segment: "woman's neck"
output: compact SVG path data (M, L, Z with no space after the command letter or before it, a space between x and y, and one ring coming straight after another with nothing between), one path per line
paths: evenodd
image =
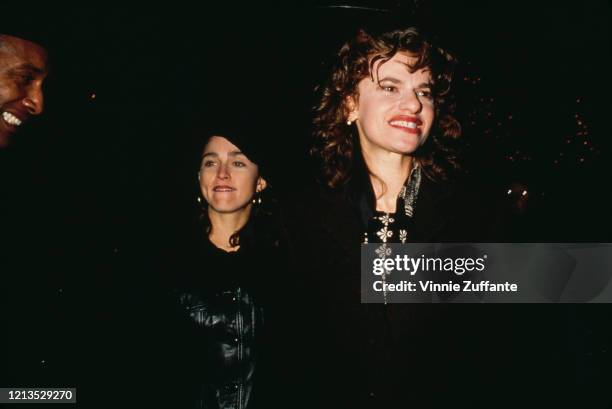
M211 225L211 230L208 237L211 242L217 247L226 251L237 251L240 246L230 246L230 240L231 236L242 228L248 221L251 211L251 204L241 211L226 213L220 213L214 210L209 207L208 214Z
M413 167L414 163L412 156L388 152L377 152L374 154L368 154L364 151L364 160L370 171L374 176L370 175L370 179L373 187L376 199L376 210L390 213L394 213L396 210L397 199L400 192Z

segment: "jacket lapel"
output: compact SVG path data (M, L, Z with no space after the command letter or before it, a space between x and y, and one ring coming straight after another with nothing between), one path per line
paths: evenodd
M412 237L411 242L427 242L439 239L441 233L448 224L450 217L449 212L454 190L449 184L438 184L430 181L427 177L423 177L417 199L414 208L414 215ZM351 259L360 259L360 246L364 228L361 218L362 212L357 204L352 203L344 194L335 194L329 193L324 195L325 199L322 211L322 226L326 233L343 251Z

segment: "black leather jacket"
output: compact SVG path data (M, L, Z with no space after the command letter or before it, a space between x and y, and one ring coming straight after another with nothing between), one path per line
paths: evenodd
M206 239L195 241L196 247L191 249L190 256L185 256L179 273L182 277L175 291L179 306L193 332L187 345L194 350L189 352L191 378L197 386L196 408L244 409L252 407L255 370L260 349L264 315L262 287L266 282L256 268L258 253L242 248L236 252L229 253L217 248Z
M202 294L197 291L184 291L179 293L179 300L193 321L201 329L205 366L202 370L205 379L200 392L199 408L213 408L242 409L248 407L253 389L253 377L256 365L257 347L257 333L263 322L263 309L257 305L252 295L246 290L238 286L230 289L220 290L210 294Z

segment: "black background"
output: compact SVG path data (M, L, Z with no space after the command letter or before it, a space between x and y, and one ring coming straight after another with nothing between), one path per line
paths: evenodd
M98 288L111 288L117 281L117 274L134 274L119 280L141 280L142 271L120 267L122 254L129 260L144 258L169 236L176 218L188 209L192 200L197 164L190 162L185 124L192 114L223 100L231 110L258 110L270 123L270 135L257 135L269 153L273 187L281 194L294 191L314 177L308 154L310 143L309 127L314 87L324 76L330 56L361 24L415 21L426 27L461 60L456 79L457 111L464 133L466 170L476 179L513 204L516 230L512 239L525 242L610 242L610 3L606 1L562 2L451 2L426 0L413 2L347 2L358 8L329 8L330 2L308 2L298 6L276 4L226 5L163 4L158 6L56 5L3 6L0 32L21 32L46 45L51 57L51 72L46 84L46 114L17 136L15 145L0 158L12 164L10 178L23 195L23 231L36 236L37 248L65 265L40 272L43 292L69 287L74 275L88 275ZM572 346L576 356L566 357L568 366L575 366L576 381L592 393L593 405L606 401L605 379L609 379L610 343L608 306L567 306L567 338L562 341ZM50 296L49 310L61 310L63 303ZM113 315L101 307L98 319ZM361 6L390 11L362 10ZM75 292L83 291L78 284L72 284Z
M523 216L518 241L608 241L610 228L609 123L606 119L610 106L610 7L608 2L550 3L506 2L502 3L422 1L418 2L352 2L353 7L370 6L376 10L333 8L323 1L295 7L269 4L242 6L113 7L108 5L22 9L12 14L51 50L52 68L46 92L47 114L31 139L23 136L36 177L47 179L57 201L65 201L78 207L90 206L116 220L168 205L168 197L187 191L186 173L176 177L175 170L187 171L182 150L187 138L183 126L192 112L206 112L207 105L223 100L232 111L254 110L269 118L270 135L257 136L267 148L274 171L273 184L278 191L290 191L313 176L308 160L310 108L314 105L313 87L322 80L332 53L361 24L417 22L427 28L461 60L456 77L457 115L462 122L465 166L476 178L483 179L502 195L512 188L509 199ZM33 157L31 151L38 150L40 157Z

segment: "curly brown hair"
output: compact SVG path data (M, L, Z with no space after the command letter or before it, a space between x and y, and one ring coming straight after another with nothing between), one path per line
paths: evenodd
M436 180L448 179L450 172L459 169L455 144L461 133L460 125L452 115L455 105L451 102L450 88L456 59L448 52L434 45L415 27L411 27L374 36L361 29L354 38L343 45L337 55L337 59L328 82L317 89L318 94L318 103L314 108L314 145L310 153L321 160L323 181L328 187L337 188L350 181L356 150L359 154L358 136L352 127L347 124L348 111L347 102L350 97L357 101L359 82L368 76L374 80L374 64L380 60L379 67L399 52L405 52L416 58L416 62L408 68L413 72L427 67L431 72L433 97L435 105L435 120L428 141L414 154L424 173L430 178Z

